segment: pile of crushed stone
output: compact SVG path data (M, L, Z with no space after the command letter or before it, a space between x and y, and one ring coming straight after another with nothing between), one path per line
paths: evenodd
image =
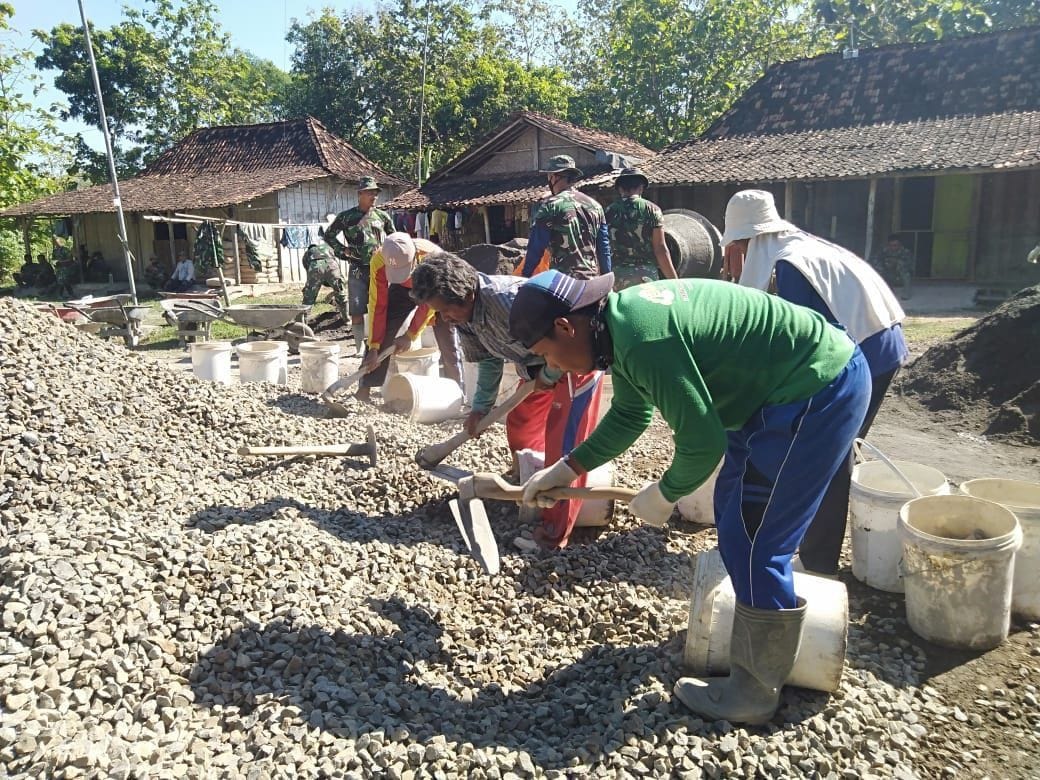
M947 343L934 346L907 368L902 381L903 392L913 397L931 411L951 411L963 416L965 420L987 435L1030 444L1040 443L1040 284L1020 291L991 313L957 334Z

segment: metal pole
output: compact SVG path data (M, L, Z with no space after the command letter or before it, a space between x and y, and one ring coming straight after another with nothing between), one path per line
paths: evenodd
M430 0L427 0L427 14L424 41L422 71L420 110L418 142L418 161L417 182L418 186L422 186L423 182L423 148L422 144L424 119L425 99L429 33L431 11Z
M878 179L872 178L869 183L866 224L865 246L863 258L869 261L872 251L875 217L875 210L877 186Z
M132 257L129 247L125 222L121 202L119 187L112 146L97 68L93 50L89 27L82 0L78 0L79 7L98 106L101 129L105 142L110 178L113 189L113 202L116 209L119 232L119 238L123 248L125 265L127 270L132 302L137 305L137 292L134 278Z

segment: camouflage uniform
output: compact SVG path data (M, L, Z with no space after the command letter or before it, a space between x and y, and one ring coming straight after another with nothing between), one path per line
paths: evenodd
M886 245L880 251L873 263L874 267L891 287L902 286L902 298L910 298L912 291L912 280L915 263L914 256L908 248L901 246L897 249L892 249Z
M323 285L331 288L337 308L344 322L348 322L349 316L344 281L338 261L327 246L311 245L305 253L302 261L307 271L307 280L303 292L303 305L312 305L316 302L319 291Z
M551 267L569 275L581 278L590 278L600 274L599 262L596 249L597 235L601 225L606 224L602 207L595 200L581 192L571 189L567 189L544 200L538 207L532 221L532 229L541 226L548 229L550 237L549 246Z
M655 229L663 227L663 213L657 205L639 196L631 196L618 199L607 207L605 214L610 233L612 259L615 276L615 291L649 281L655 281L661 277L652 244L652 236Z
M349 303L350 313L357 316L364 315L367 311L370 260L373 252L380 247L386 235L396 230L388 213L373 206L367 213L355 207L340 213L324 232L324 239L336 256L349 261ZM346 245L336 238L341 231L346 241Z

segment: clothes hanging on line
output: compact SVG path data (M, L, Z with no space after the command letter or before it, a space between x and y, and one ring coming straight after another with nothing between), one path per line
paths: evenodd
M416 214L416 221L415 230L417 237L421 238L428 239L430 235L428 215L424 212L420 212Z
M302 227L284 227L282 231L281 245L286 248L303 249L307 247L313 241L310 241L308 228Z

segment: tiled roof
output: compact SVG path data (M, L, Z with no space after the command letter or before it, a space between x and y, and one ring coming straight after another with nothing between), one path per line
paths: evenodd
M485 155L506 144L522 133L526 126L532 125L562 137L576 145L592 151L601 150L640 160L646 159L654 154L652 150L630 138L605 131L586 128L537 112L524 110L513 113L508 119L453 160L434 171L430 178L430 182L452 175L466 175L485 160Z
M957 169L1006 169L1040 167L1040 110L832 129L820 131L696 140L673 145L641 166L653 184L746 183L800 179L854 178L905 172Z
M386 207L404 209L456 208L495 205L519 205L533 203L549 195L546 175L535 171L527 172L480 176L452 177L406 192L387 202ZM575 185L580 189L597 186L611 180L615 174L609 170L592 171Z
M902 44L860 50L858 57L845 60L840 52L776 65L744 93L701 137L710 138L801 132L939 118L1040 110L1040 26L920 44Z
M119 182L123 210L134 212L216 208L245 202L298 183L334 175L353 182L365 175L373 175L381 184L407 186L408 182L385 171L325 128L318 120L309 117L301 120L255 125L214 127L196 130L158 158L139 176ZM64 215L114 211L111 185L106 184L57 194L3 210L0 216Z

